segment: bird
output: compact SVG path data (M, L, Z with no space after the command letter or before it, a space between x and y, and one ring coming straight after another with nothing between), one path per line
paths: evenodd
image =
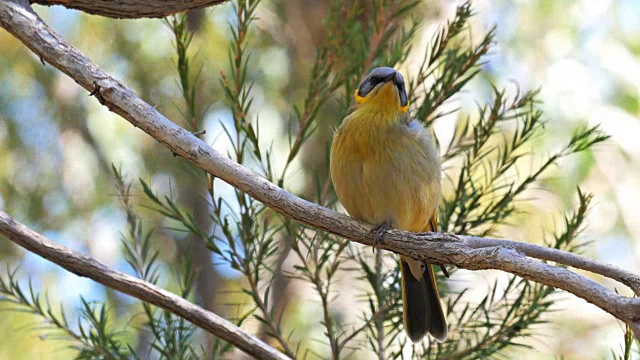
M330 154L330 174L338 198L351 217L375 225L372 236L381 236L386 230L393 228L415 232L437 231L437 213L442 193L440 176L441 170L439 159L434 141L423 125L408 114L409 104L404 79L401 73L390 67L380 67L372 70L359 85L355 92L354 101L342 123L334 133ZM401 255L400 261L404 330L413 343L420 342L428 332L437 342L444 342L448 334L446 319L441 302L432 265Z

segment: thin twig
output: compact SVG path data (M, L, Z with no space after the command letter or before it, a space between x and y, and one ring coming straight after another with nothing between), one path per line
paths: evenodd
M269 328L271 334L278 342L283 349L285 353L292 358L295 358L295 354L289 345L286 339L282 336L281 332L278 328L278 326L272 317L272 313L269 309L265 303L264 299L260 296L261 292L259 291L258 286L251 275L252 274L245 274L245 277L248 281L250 285L253 299L258 307L260 309L265 322Z
M387 304L380 308L367 319L366 322L359 327L353 330L350 335L346 337L340 342L339 347L341 348L345 347L347 343L353 339L368 327L370 326L372 322L377 321L379 315L384 313L389 310L391 304Z

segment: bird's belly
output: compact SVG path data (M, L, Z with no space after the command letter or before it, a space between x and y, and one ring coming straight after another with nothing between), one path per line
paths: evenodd
M338 195L347 211L354 217L372 224L391 222L393 227L411 231L424 231L428 226L429 222L439 203L440 185L438 172L430 168L438 164L430 164L421 151L417 152L409 146L392 148L385 151L361 152L345 152L346 156L334 160L332 175Z

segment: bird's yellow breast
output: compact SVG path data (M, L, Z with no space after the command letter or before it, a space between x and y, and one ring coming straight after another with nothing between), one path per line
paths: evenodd
M413 231L423 231L428 229L430 219L436 211L440 198L440 168L431 142L423 128L412 128L397 118L402 115L398 112L368 111L366 107L357 110L347 117L335 134L331 152L331 176L338 196L347 211L355 218L374 224L390 221L395 228Z

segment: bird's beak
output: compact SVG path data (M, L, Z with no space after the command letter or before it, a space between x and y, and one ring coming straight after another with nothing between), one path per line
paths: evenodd
M401 107L404 107L408 105L408 99L405 87L404 82L401 75L397 71L392 73L384 79L385 84L390 81L393 81L394 86L396 86L400 100Z
M394 80L394 84L397 72L393 71L395 72L390 73L385 79L384 77L384 83L388 82L392 80Z

